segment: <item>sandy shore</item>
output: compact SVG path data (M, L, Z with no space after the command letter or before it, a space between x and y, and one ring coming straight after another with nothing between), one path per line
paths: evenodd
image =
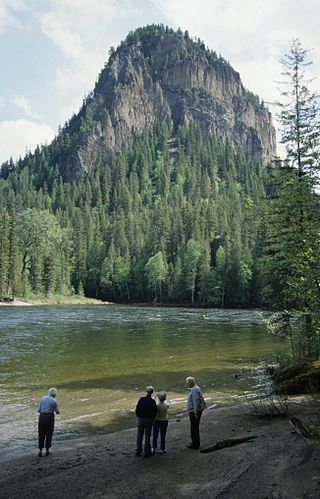
M90 304L99 305L105 305L110 303L108 302L103 302L100 300L78 296L70 296L56 297L55 296L48 298L40 298L28 299L16 298L12 301L0 301L0 306L32 306L55 305L92 305Z
M246 415L240 406L209 409L203 415L201 426L202 449L221 440L256 435L257 439L235 446L204 454L187 448L189 428L188 418L184 417L179 421L170 421L167 438L167 454L155 454L152 458L135 457L135 428L107 435L95 436L79 443L62 447L52 447L52 456L37 458L37 449L30 449L31 454L3 463L0 470L0 498L9 498L135 498L188 498L269 499L277 497L288 498L315 498L320 496L320 442L304 438L292 431L287 418L265 420ZM302 417L319 415L319 402L300 403L290 402L290 414Z
M15 299L12 301L0 301L0 306L30 306L33 304L25 300L19 299Z

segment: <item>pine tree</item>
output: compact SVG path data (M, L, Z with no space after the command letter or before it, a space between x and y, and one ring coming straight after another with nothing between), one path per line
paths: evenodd
M10 225L8 213L0 211L0 298L7 297L8 286L9 278L9 251L10 247L9 242L9 223Z
M200 242L192 239L189 239L186 246L184 257L184 263L186 283L186 290L191 291L191 305L194 306L195 302L196 281L199 271L199 267L201 252L201 247Z
M73 233L73 256L72 254L73 264L71 279L72 285L76 294L81 294L83 293L85 277L86 261L87 256L86 251L86 238L82 214L80 209L78 208L75 212L74 228Z
M307 59L309 50L303 48L299 39L293 39L290 51L283 58L281 62L283 70L284 81L280 82L286 88L281 93L282 101L278 103L280 110L279 117L282 127L282 142L286 147L289 166L297 168L299 177L306 172L320 167L320 128L319 103L317 95L310 90L310 80L308 80L305 73L305 69L313 63Z
M320 112L317 98L310 90L308 81L305 74L305 69L310 63L308 59L308 50L304 49L298 39L293 41L290 51L282 60L285 89L281 94L284 103L280 103L280 121L283 127L282 140L287 150L286 162L278 168L276 176L277 188L277 197L272 201L271 220L268 250L272 260L270 264L270 284L280 306L297 310L304 319L303 335L305 339L303 348L299 352L299 356L317 356L320 351L318 332L320 321L320 252L319 230L320 214L319 197L314 190L318 180L314 173L319 166L320 136Z
M15 293L16 266L17 239L17 232L16 228L17 222L16 217L17 219L14 197L13 199L13 195L8 201L8 211L10 219L9 242L9 260L8 283L8 294L14 297Z

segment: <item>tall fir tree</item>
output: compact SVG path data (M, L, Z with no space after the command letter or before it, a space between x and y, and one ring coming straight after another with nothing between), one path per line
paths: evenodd
M299 40L294 39L290 51L282 60L285 90L280 93L284 103L279 103L280 109L279 118L282 125L282 142L286 145L287 155L285 162L276 169L276 197L271 202L271 223L269 227L269 242L268 249L269 255L270 283L274 299L280 307L291 310L293 314L299 315L302 321L297 340L302 348L293 348L297 356L304 357L318 356L320 351L320 340L319 336L320 324L320 240L319 236L320 208L319 197L316 190L318 178L315 174L319 167L320 135L320 115L319 102L316 95L310 91L310 83L306 76L305 70L311 63L308 59L308 50L304 49Z

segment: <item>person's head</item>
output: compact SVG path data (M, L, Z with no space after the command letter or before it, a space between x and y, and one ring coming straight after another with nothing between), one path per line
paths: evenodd
M189 375L186 379L186 384L188 388L190 388L194 386L195 384L195 378L190 376Z
M55 388L50 388L48 392L48 395L54 397L56 397L57 393L57 389Z
M158 398L160 402L164 402L166 399L167 395L165 391L161 391L158 395Z
M147 386L146 388L146 392L147 396L151 396L153 394L154 390L153 386Z

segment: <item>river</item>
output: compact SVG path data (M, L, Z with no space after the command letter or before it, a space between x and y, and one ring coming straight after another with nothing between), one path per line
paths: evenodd
M274 361L278 355L288 351L287 341L268 335L256 312L245 310L197 309L107 305L69 306L0 307L0 446L2 459L37 445L37 406L39 399L52 386L57 387L61 413L56 419L55 442L66 442L98 432L109 432L134 426L134 410L137 399L143 392L146 385L153 384L156 390L166 389L171 403L171 415L177 415L183 411L187 394L184 384L185 376L195 376L204 393L208 406L226 403L248 394L256 393L265 382L264 365Z

